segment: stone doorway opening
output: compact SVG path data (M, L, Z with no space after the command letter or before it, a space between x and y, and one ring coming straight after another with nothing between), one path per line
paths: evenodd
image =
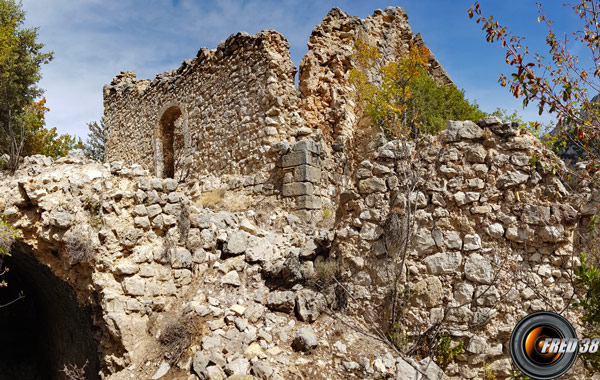
M16 299L22 290L25 297L5 307L0 308L0 380L62 380L66 377L61 371L65 365L74 365L81 367L88 361L85 371L87 380L100 380L98 350L93 335L93 326L90 311L81 308L71 287L54 275L48 267L40 263L26 246L15 244L12 250L12 257L5 257L5 263L11 270L2 277L8 283L8 287L0 289L0 305L6 304Z
M176 123L180 120L182 113L181 109L176 106L171 106L164 111L160 119L159 126L160 124L160 142L162 146L162 173L156 173L163 178L174 178L175 174L176 159L175 155L176 135L175 131L176 129Z

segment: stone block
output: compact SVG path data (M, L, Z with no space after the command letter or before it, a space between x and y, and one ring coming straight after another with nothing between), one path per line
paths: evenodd
M285 184L283 185L282 192L283 196L295 196L308 195L312 195L314 191L313 184L309 182L292 182L294 183Z
M299 182L309 182L318 183L321 178L321 169L308 165L301 165L294 168L294 179Z
M317 158L316 160L309 151L293 151L283 156L281 162L281 166L285 168L287 167L291 167L306 164L316 166L318 166Z
M375 192L387 192L387 187L386 183L384 179L375 177L372 177L367 179L360 181L358 185L359 191L362 194L367 194Z
M453 142L463 140L472 140L479 139L483 136L483 131L478 125L471 121L448 121L446 128L446 138L448 142Z
M311 153L320 154L320 145L315 142L311 140L307 139L298 142L293 146L292 150L296 152L306 151Z
M320 197L311 195L303 195L305 196L300 196L296 198L296 208L299 209L318 209L322 207L322 201Z

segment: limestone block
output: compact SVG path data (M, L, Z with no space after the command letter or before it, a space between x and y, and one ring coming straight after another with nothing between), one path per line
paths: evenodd
M246 251L246 261L251 263L256 262L263 263L267 262L271 262L280 257L279 251L276 252L273 245L266 239L253 236L250 236L248 240Z
M426 257L424 261L428 269L429 273L437 275L442 274L447 274L455 272L462 263L462 255L458 252L440 252L433 255Z
M453 142L462 140L466 139L471 140L480 139L483 134L483 130L472 121L448 121L446 127L445 134L447 142Z
M313 195L314 191L313 183L307 182L291 182L293 183L284 184L282 188L282 192L283 196L294 196L309 195Z
M435 250L436 245L431 233L428 229L419 229L414 238L415 243L414 244L417 252L421 255L429 254Z
M414 285L413 291L415 295L415 299L421 300L427 307L434 307L439 305L441 301L442 295L442 284L438 277L429 277L425 279L418 282Z
M239 286L241 285L241 281L238 272L234 270L233 270L225 274L221 279L221 283L223 284L235 286Z
M463 243L463 250L468 251L477 250L481 248L481 239L479 235L477 234L467 234L464 236Z
M122 286L125 293L126 294L134 296L141 296L145 294L145 280L137 276L130 277L123 279Z
M463 242L461 238L459 233L456 231L447 231L444 233L445 239L445 244L448 249L453 249L458 250L462 249L463 245Z
M478 144L477 144L467 148L466 152L466 156L467 162L479 164L484 163L486 158L487 152L487 151L482 145Z
M192 255L188 249L180 247L172 249L171 256L171 264L172 268L191 268L192 264Z
M485 354L488 349L488 347L487 343L485 339L477 335L474 335L469 341L469 342L466 347L466 350L471 353L476 354Z
M463 282L455 285L454 290L454 298L458 303L462 305L471 302L474 292L474 286L467 282Z
M490 225L485 227L485 232L492 237L497 238L501 238L504 234L504 227L499 223L494 223Z
M493 269L489 261L479 254L475 253L467 257L466 262L465 260L464 270L466 278L470 280L478 283L489 284L492 282L494 274Z
M305 139L300 141L295 144L294 145L292 149L294 151L305 151L317 154L317 155L320 154L320 145L314 141L309 139Z
M266 302L266 306L273 310L285 312L290 313L294 310L295 304L295 296L294 292L290 291L271 291L267 297Z
M309 182L318 183L321 178L321 169L308 165L300 165L294 168L294 177L295 181L300 182Z
M553 243L565 240L565 233L564 228L561 224L556 226L545 226L539 229L538 233L543 242L549 242Z
M550 221L550 207L529 204L524 207L521 216L521 221L529 224L540 225L547 225Z
M320 197L311 195L307 195L303 196L300 196L296 198L296 208L299 209L318 209L322 207L322 201Z
M170 178L168 178L164 180L164 187L165 191L170 192L172 192L176 190L178 186L178 182L174 179Z
M287 154L282 157L281 164L283 168L292 167L305 164L309 165L318 166L318 160L314 158L310 152L306 151L294 151Z
M134 218L134 225L137 227L144 229L149 229L151 224L149 218L146 216L139 216Z
M375 177L370 178L359 181L358 186L359 192L362 194L368 194L376 192L386 192L387 188L386 183L384 179Z
M298 351L309 351L317 347L318 343L317 337L314 332L310 326L306 326L301 328L297 331L292 343L293 348Z
M508 228L505 235L508 240L519 242L524 242L532 240L534 238L535 232L532 228L525 224L520 226L512 226Z
M509 171L499 176L497 180L497 184L498 188L503 189L513 187L526 182L529 177L529 175L519 171Z
M227 253L236 255L242 253L246 250L248 241L248 233L244 231L238 231L234 231L228 234L226 242L226 247L224 248Z
M383 231L382 227L376 224L368 222L367 222L363 224L363 225L360 232L360 237L368 241L374 241L378 239L383 233ZM431 239L432 241L433 243L433 239Z

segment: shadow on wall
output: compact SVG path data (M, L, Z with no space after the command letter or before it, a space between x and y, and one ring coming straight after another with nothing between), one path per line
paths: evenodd
M182 112L180 108L176 106L172 106L164 112L160 119L160 142L162 146L162 173L156 172L157 176L164 178L174 178L176 165L175 149L176 141L176 135L175 131L176 127L175 123L180 119Z
M12 251L12 257L6 257L6 263L10 270L3 278L7 281L9 287L0 289L0 305L14 300L22 290L26 297L9 306L0 308L0 380L63 380L64 376L60 370L66 365L73 364L80 367L89 361L85 371L87 380L99 380L99 363L96 343L93 338L91 314L78 306L74 293L70 286L53 275L49 268L38 262L26 246L16 245Z

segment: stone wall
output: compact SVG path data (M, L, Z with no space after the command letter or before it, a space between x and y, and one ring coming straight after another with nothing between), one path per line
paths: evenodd
M29 157L15 176L0 174L0 213L20 231L18 255L42 264L75 293L82 307L86 307L94 323L98 357L89 359L99 367L103 379L157 378L223 379L230 375L252 375L260 379L296 379L307 375L319 379L345 378L350 373L364 371L375 376L383 373L413 375L420 371L436 371L436 366L404 361L380 341L347 330L346 325L335 318L322 313L336 296L330 291L318 292L309 284L315 273L314 262L325 259L319 241L326 238L310 224L287 212L275 198L235 212L230 210L233 200L243 197L244 190L228 190L222 207L206 204L196 184L179 185L176 180L151 177L140 166L99 165L76 154L54 162L44 156ZM305 358L306 351L320 358L318 362ZM179 336L189 340L171 342ZM303 164L295 167L304 172Z
M104 88L105 122L107 129L107 161L120 161L139 164L158 176L173 177L170 161L174 161L178 178L203 174L247 174L274 168L266 152L273 142L284 139L293 144L298 131L307 126L309 132L319 130L329 140L341 135L351 136L359 118L351 89L347 81L348 73L354 66L350 60L355 40L362 39L379 48L384 62L397 60L406 55L411 45L424 46L420 34L414 35L408 23L408 17L401 7L389 7L384 11L378 10L365 20L349 16L335 7L313 31L308 44L308 52L300 64L299 91L294 88L295 68L290 59L288 42L276 31L266 31L253 36L243 33L231 36L214 50L201 49L196 58L186 60L176 70L158 75L153 81L137 79L134 72L123 72ZM428 72L441 85L454 85L445 70L431 53Z
M484 363L500 377L512 374L508 343L512 330L520 319L531 312L545 310L563 313L572 323L578 320L571 304L576 298L572 282L573 270L578 264L579 246L574 246L574 238L580 216L578 205L552 170L551 163L543 159L544 149L537 139L512 124L504 124L491 116L476 123L450 121L445 131L435 138L429 137L418 146L410 146L417 158L411 163L398 141L390 141L375 148L371 158L360 163L353 174L353 186L340 197L334 252L352 268L350 291L359 301L355 306L366 314L371 310L384 310L389 300L389 285L395 278L389 268L398 263L394 242L407 232L402 223L393 223L393 215L403 222L408 211L406 195L414 207L413 236L407 251L406 267L401 270L403 306L401 324L410 341L441 322L439 331L465 344L466 354L448 368L445 374L459 378L482 378ZM403 184L407 170L418 173L419 181L414 192L408 192Z
M184 61L175 71L159 74L153 81L137 79L133 72L122 73L104 88L105 122L107 129L106 155L108 161L122 161L130 164L137 163L157 176L182 178L189 174L246 174L273 167L265 158L266 149L274 142L283 139L301 126L297 108L297 98L294 83L295 68L290 59L287 41L276 31L265 31L253 36L243 33L231 36L214 50L202 48L195 58ZM175 173L169 173L169 166L175 166Z

